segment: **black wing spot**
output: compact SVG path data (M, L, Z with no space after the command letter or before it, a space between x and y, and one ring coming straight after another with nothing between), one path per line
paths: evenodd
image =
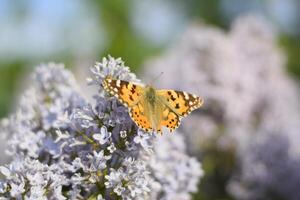
M133 93L135 93L135 88L133 86L130 91Z
M175 108L177 109L181 108L179 106L179 102L178 104L177 102Z
M186 107L190 106L188 105L188 101L184 101L186 102L184 103Z
M132 101L134 101L134 100L132 96L133 95L129 95L129 99Z
M177 99L171 95L171 100L174 101Z

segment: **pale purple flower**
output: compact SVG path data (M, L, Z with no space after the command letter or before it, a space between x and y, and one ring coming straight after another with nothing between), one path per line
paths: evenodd
M97 200L105 200L102 195L98 195L97 198Z
M89 159L88 161L90 165L91 166L87 169L86 170L92 171L96 171L105 169L106 167L106 163L111 157L111 155L107 155L107 156L104 155L104 151L103 150L98 153L95 150L92 155L88 155L87 158Z
M121 138L126 138L127 136L127 135L126 131L120 131L120 134Z
M108 149L110 153L112 153L117 150L114 144L115 143L111 143L108 147L107 149Z
M106 127L103 126L102 128L101 126L100 133L95 133L93 136L93 138L99 142L101 146L102 145L106 143L110 140L112 134L110 133L112 132L108 132ZM121 132L120 133L121 135Z
M84 98L71 73L64 69L62 65L51 64L38 67L34 75L34 84L23 96L15 114L3 124L3 132L9 139L10 153L15 156L10 164L0 167L0 171L5 178L0 180L0 197L10 198L41 199L114 199L118 196L124 199L151 199L153 194L159 199L167 199L166 195L163 190L166 184L163 179L157 179L154 175L163 169L152 167L151 160L158 156L159 150L155 151L153 144L160 139L151 133L146 133L139 129L131 119L126 108L114 97L108 95L101 86L101 82L105 76L110 75L118 79L139 82L124 64L121 59L115 59L110 56L91 68L92 76L89 83L99 89L99 93L94 95L95 102L89 102ZM189 181L185 179L186 171L193 159L186 155L183 147L176 152L184 159L180 159L181 163L175 170L170 170L168 177L177 177L181 167L183 173L178 184L187 184L189 189L180 188L189 197L190 188L196 187L197 183L193 178ZM195 171L190 171L189 175L199 178L199 174ZM171 159L167 161L174 166L178 163ZM170 152L173 147L169 145L166 151Z
M300 150L299 146L300 134L299 96L297 85L286 72L286 59L277 43L276 34L266 21L259 17L248 15L237 19L228 32L203 24L195 24L188 28L181 41L162 56L146 63L144 73L151 80L163 70L164 76L156 81L157 87L181 90L194 93L204 98L204 106L193 113L184 120L179 128L186 139L189 153L200 156L209 154L210 149L226 154L230 153L237 160L234 160L236 168L230 169L236 173L225 175L227 179L223 189L229 188L228 192L238 199L273 199L272 194L276 194L285 199L299 199L298 190L291 185L299 185L299 174L290 166L294 165L299 169ZM281 135L289 142L277 141L271 149L273 135ZM277 154L286 154L287 160L278 160ZM181 186L170 178L169 182L175 188ZM279 164L286 175L278 174ZM278 187L279 179L285 180L284 184ZM269 161L275 162L277 167L269 165ZM257 141L267 144L264 149ZM169 156L163 151L159 155ZM183 177L186 170L180 170ZM223 171L222 167L215 171ZM157 174L158 178L164 175ZM277 152L272 148L278 148Z
M121 182L122 171L120 170L117 171L113 169L112 168L110 172L108 176L107 174L105 177L106 180L105 185L106 187L111 188L115 186L119 183Z
M198 162L193 158L191 158L185 154L186 149L185 148L184 138L176 132L178 134L170 135L163 135L154 145L155 155L152 156L150 163L151 169L156 181L160 183L164 183L162 186L161 193L157 193L154 195L160 195L164 194L164 199L181 199L190 199L189 193L197 191L197 185L200 179L204 174L204 173L199 162ZM156 196L152 196L153 199L157 198Z
M254 138L254 141L244 153L244 155L241 159L242 170L234 175L227 189L238 199L246 200L255 199L262 200L273 196L277 196L286 199L295 200L299 198L300 192L297 187L300 183L300 175L299 171L300 161L299 157L290 156L289 150L290 144L287 136L280 134L272 134L262 138Z
M118 185L114 187L113 191L119 196L123 195L121 194L124 193L126 189L123 187L121 183L118 184Z
M146 151L151 151L152 147L152 143L150 141L152 138L154 136L150 134L152 133L146 133L140 130L141 131L138 131L136 136L134 137L134 141L136 144L140 144Z

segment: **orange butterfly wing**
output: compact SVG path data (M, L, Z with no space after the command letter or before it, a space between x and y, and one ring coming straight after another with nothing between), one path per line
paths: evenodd
M160 134L161 132L161 126L165 126L166 127L172 132L180 125L181 119L183 117L181 117L172 111L169 107L165 107L163 111L161 121L160 120L159 128L157 130Z
M170 109L179 116L182 117L182 116L186 116L194 110L202 106L203 102L204 102L202 98L193 94L185 93L187 92L172 90L157 90L157 95L162 102Z
M129 108L129 112L130 116L139 128L143 129L147 132L153 130L153 128L149 119L145 114L145 111L143 106L142 103L144 103L144 87L134 84L130 82L119 80L117 80L107 77L102 83L103 88L109 93L114 96L117 97L120 102L124 105Z
M120 80L116 80L109 77L107 77L103 80L102 84L103 88L109 93L119 99L121 103L128 107L130 107L136 104L141 100L143 92L143 87L136 84L131 83L131 82Z
M131 117L138 127L142 129L147 132L152 131L153 131L153 128L149 118L145 115L144 109L142 105L142 104L139 103L137 104L131 108L129 113Z
M170 90L157 90L156 93L160 100L165 106L162 115L161 126L165 126L170 129L171 132L177 128L180 124L182 117L186 116L194 110L198 108L203 104L203 100L202 98L195 95L180 91Z

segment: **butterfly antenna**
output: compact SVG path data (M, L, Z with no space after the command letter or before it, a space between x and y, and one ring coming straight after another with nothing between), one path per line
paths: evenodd
M153 79L152 80L150 83L150 85L153 85L154 81L155 81L161 77L164 73L165 72L160 72L160 74L158 75Z

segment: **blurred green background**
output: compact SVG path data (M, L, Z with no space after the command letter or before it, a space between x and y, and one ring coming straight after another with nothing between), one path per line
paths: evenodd
M0 117L7 116L12 110L20 90L22 90L27 74L32 71L34 66L44 62L52 61L65 63L67 67L87 68L95 62L100 60L109 54L115 57L121 57L133 71L138 72L139 68L147 59L160 54L167 48L177 41L190 23L201 21L227 30L234 19L241 14L254 13L261 15L271 22L278 33L278 44L286 54L288 59L287 69L295 78L300 78L300 0L253 0L249 1L241 0L187 0L183 1L175 0L104 0L100 1L58 0L45 1L35 0L22 1L18 0L0 0ZM195 194L194 199L232 199L225 192L225 183L230 175L234 160L234 154L230 152L220 152L212 147L208 154L202 162L206 174L201 182L199 193Z
M174 0L161 1L157 0L114 0L88 1L54 0L48 1L30 0L26 1L14 0L0 0L0 117L6 116L12 109L13 103L25 74L39 63L51 61L65 63L69 68L77 63L86 63L83 68L109 54L115 57L122 57L135 73L145 60L160 53L178 39L190 22L201 21L227 29L234 18L241 14L253 12L263 16L272 23L279 33L279 43L285 51L288 57L288 70L299 78L300 74L300 58L297 54L300 50L300 2L296 0L253 0L249 1L237 0L188 0L184 1Z

